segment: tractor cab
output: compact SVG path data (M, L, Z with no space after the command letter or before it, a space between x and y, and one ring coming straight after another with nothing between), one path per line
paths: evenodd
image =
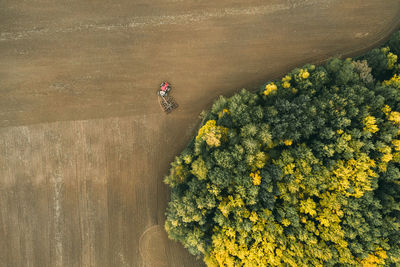
M161 82L159 94L161 96L167 96L169 91L171 90L170 84L167 82L163 82L162 84Z
M168 94L171 89L171 85L167 82L165 81L160 84L160 89L157 93L159 97L159 102L162 109L167 113L171 112L174 109L178 107L178 105L174 99L170 96Z

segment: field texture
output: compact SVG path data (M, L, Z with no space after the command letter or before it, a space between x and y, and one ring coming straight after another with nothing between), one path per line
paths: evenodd
M202 266L179 245L168 240L163 228L165 208L170 195L162 181L170 162L184 148L198 126L197 114L211 104L213 98L221 94L229 95L243 87L251 88L286 72L294 67L308 62L317 63L336 55L352 56L381 43L399 26L400 4L399 0L265 0L230 1L192 0L100 0L96 1L2 0L0 4L0 238L0 266ZM161 112L155 92L162 79L173 83L172 94L179 104L180 108L167 116Z

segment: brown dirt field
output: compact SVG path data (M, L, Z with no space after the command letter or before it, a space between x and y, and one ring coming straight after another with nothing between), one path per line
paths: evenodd
M381 43L400 23L400 4L399 0L236 0L232 1L190 0L99 0L95 1L1 0L0 8L0 266L203 266L202 262L194 259L180 245L168 240L163 228L164 213L170 193L162 180L173 157L182 150L195 131L199 112L208 107L214 98L221 94L230 94L242 87L250 88L306 62L320 62L333 55L353 55ZM181 107L167 116L161 112L155 92L162 79L173 83L173 95Z

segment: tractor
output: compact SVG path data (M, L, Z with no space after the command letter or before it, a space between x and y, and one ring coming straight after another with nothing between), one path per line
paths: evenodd
M173 110L174 109L178 107L178 105L174 99L173 100L172 96L169 96L169 93L171 89L171 87L170 83L166 82L162 82L160 86L160 89L157 93L159 97L159 103L161 107L167 114Z
M160 86L160 90L158 91L158 95L163 97L168 95L168 94L171 89L170 84L167 82L162 82Z

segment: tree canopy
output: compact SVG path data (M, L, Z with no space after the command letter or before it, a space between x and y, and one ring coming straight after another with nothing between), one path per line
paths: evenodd
M171 199L167 207L165 227L170 238L180 242L194 255L202 257L208 266L335 266L339 265L380 266L397 266L400 262L400 68L396 58L400 51L400 31L382 47L375 49L356 59L332 59L322 66L307 65L295 69L280 79L267 82L256 92L243 90L229 98L220 96L205 115L197 134L182 153L172 162L170 172L165 181L171 188Z

